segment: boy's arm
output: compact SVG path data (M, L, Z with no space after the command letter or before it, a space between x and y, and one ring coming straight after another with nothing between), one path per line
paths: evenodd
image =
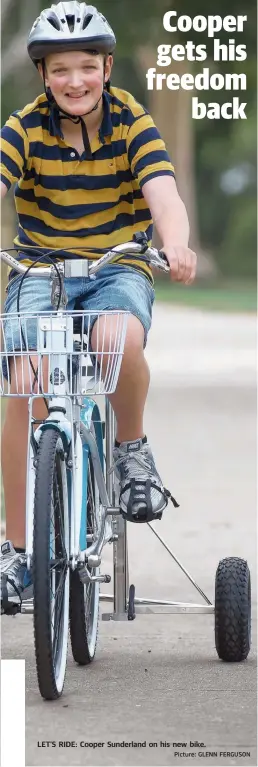
M1 163L0 167L1 179L1 197L5 195L13 183L17 182L23 175L26 169L29 155L29 142L27 133L24 129L18 115L12 114L7 121L1 130L0 142L1 154Z
M179 196L174 177L160 175L144 183L142 187L142 193L151 212L153 222L156 227L162 242L162 249L165 253L169 262L171 271L171 279L189 284L193 283L196 273L196 254L188 247L189 233L189 225L188 218L184 204Z
M150 115L142 108L142 113L133 122L128 132L127 139L127 152L132 175L137 178L138 182L162 241L162 246L171 267L171 279L189 284L193 281L196 271L196 254L188 248L189 226L187 214L183 203L177 191L174 169L162 138Z
M1 180L1 199L4 198L8 191L7 187Z

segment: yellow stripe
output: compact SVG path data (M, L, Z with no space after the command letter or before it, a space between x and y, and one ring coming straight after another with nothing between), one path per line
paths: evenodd
M16 163L16 164L21 172L23 168L23 166L24 160L19 152L14 146L4 139L2 137L1 142L1 150L4 151L11 160Z
M5 179L11 183L15 180L13 176L3 164L0 165L1 174Z
M127 147L129 147L131 143L134 138L139 136L141 133L149 128L155 128L152 118L148 115L144 115L133 123L129 130L127 142ZM161 139L163 148L164 148L164 143Z
M34 157L33 165L37 173L55 177L69 176L74 175L76 178L77 172L80 179L83 174L91 176L96 175L100 176L105 175L114 175L116 172L116 164L110 160L71 160L67 162L59 160L50 160L44 159L43 163L42 158ZM70 189L71 194L74 192Z
M42 114L46 114L49 110L48 106L43 108L42 104L47 101L46 100L46 95L41 93L39 97L38 95L34 101L26 105L23 109L18 111L18 116L22 119L34 111L39 111L41 115Z
M163 161L165 162L160 162L149 165L141 171L138 173L138 177L139 181L141 181L146 177L157 171L167 170L169 171L173 171L173 166L168 162Z
M94 203L112 203L117 201L121 195L125 195L132 191L132 186L130 182L124 182L117 188L107 188L96 190L79 189L62 191L57 189L51 190L46 189L40 184L35 187L35 200L40 197L43 197L51 200L55 203L64 206L64 227L66 223L65 218L65 207L69 205L75 205ZM22 180L19 184L21 188L26 190L34 188L34 179L30 179L26 181ZM139 185L135 181L133 189L139 189ZM135 200L138 209L138 203L142 201L139 199ZM21 198L17 198L16 203L18 205Z

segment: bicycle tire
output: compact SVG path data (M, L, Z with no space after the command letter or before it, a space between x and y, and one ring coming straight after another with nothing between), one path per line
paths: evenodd
M62 440L57 430L52 427L42 432L36 459L34 509L33 550L32 572L33 576L34 608L33 617L37 675L40 692L44 699L53 700L59 697L62 693L65 678L69 625L69 520L66 469Z
M100 585L98 582L83 584L80 579L78 570L71 571L70 576L70 635L73 658L80 665L86 665L92 662L95 656L98 635L99 615L99 599ZM87 533L97 537L97 529L99 509L99 496L97 484L95 480L93 464L89 454L87 494ZM97 575L100 568L88 568L92 575Z

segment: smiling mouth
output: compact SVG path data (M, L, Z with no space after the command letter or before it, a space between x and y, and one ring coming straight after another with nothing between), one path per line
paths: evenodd
M82 98L89 93L87 92L89 91L84 91L84 92L76 94L67 93L66 96L73 99L78 99Z

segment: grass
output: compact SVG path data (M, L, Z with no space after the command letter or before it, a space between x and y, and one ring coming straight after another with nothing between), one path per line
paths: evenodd
M187 287L182 284L169 283L157 280L155 284L156 300L175 305L194 307L202 309L235 313L254 313L257 309L257 289L255 280L248 282L241 282L225 281L220 283L207 285L203 286L197 283Z

